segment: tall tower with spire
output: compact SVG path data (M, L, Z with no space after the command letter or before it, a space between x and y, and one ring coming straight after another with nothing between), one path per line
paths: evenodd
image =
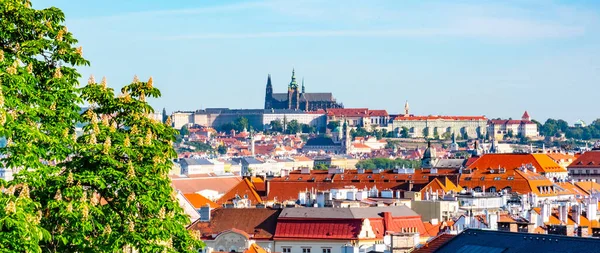
M265 101L265 109L269 109L273 108L273 103L272 105L273 99L273 88L270 74L268 74L268 77L266 86Z
M409 104L407 100L406 100L404 108L405 114L405 116L408 116L409 115L409 111L410 107L409 109Z
M301 93L304 94L305 92L304 78L303 76L302 81Z
M288 109L299 109L300 95L299 87L298 86L295 75L295 69L293 69L291 79L291 81L288 88Z

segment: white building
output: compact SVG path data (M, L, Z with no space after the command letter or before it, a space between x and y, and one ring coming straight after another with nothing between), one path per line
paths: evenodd
M417 116L409 114L408 107L408 103L405 107L405 114L397 117L393 119L392 128L399 136L403 129L407 129L409 138L420 138L424 137L433 138L437 135L440 139L445 135L448 137L455 133L456 136L474 138L485 136L487 129L487 118L483 116L442 116L438 115L422 116Z
M525 111L521 119L522 120L490 120L488 126L488 131L490 138L501 139L510 132L515 137L521 136L522 137L535 137L539 136L538 128L536 123L532 121L527 111Z
M270 129L270 125L272 121L278 121L283 124L285 122L290 122L294 120L301 124L305 124L314 127L319 131L324 130L326 126L327 118L324 112L308 112L292 110L280 110L273 109L269 110L265 110L264 115L263 113L262 123L264 127L264 131Z

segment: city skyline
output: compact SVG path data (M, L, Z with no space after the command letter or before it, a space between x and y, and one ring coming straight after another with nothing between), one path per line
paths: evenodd
M90 74L107 77L109 86L118 88L130 81L135 73L142 79L152 76L164 95L161 99L152 101L156 110L191 110L209 107L263 108L267 73L272 75L274 92L282 92L289 82L292 68L296 69L298 78L305 78L307 92L330 92L347 107L364 107L387 110L391 113L401 113L405 100L409 101L412 113L420 115L484 115L490 118L519 118L526 109L533 118L543 122L547 117L565 119L571 124L580 118L589 123L599 117L594 109L595 91L600 80L598 59L600 54L598 3L586 1L531 1L525 2L507 1L502 4L477 1L463 1L459 3L379 1L370 5L357 1L346 1L343 7L330 2L308 1L237 1L224 4L218 1L163 3L158 1L98 2L80 6L71 5L69 1L37 1L32 2L35 9L54 5L64 10L69 28L80 40L85 56L92 62L92 66L81 69L83 83Z

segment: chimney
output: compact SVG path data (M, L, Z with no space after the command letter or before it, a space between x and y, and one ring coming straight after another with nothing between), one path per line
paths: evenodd
M559 207L559 219L561 222L562 223L566 225L567 223L568 225L568 214L567 207L564 203L560 203L562 204Z
M400 232L398 231L391 231L391 227L393 224L393 218L391 212L383 212L384 224L384 234L389 231L392 232Z
M580 206L576 204L577 205L573 205L572 210L572 215L574 222L578 225L580 225L581 210Z
M270 180L265 180L265 197L268 197L270 189Z
M589 198L589 199L586 211L586 218L591 221L597 219L597 208L598 202L597 198Z
M205 204L207 205L201 207L199 213L200 213L200 217L201 221L210 221L211 217L211 209L209 204Z
M549 222L549 217L551 212L549 203L544 202L542 205L541 212L542 222L544 223Z

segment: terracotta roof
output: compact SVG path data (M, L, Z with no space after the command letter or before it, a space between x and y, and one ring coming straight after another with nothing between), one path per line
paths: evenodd
M368 146L364 144L360 143L356 143L352 144L353 147L359 149L370 149L368 150L372 149Z
M522 118L526 119L524 118L530 118L530 117L527 111L526 110L522 116Z
M192 224L188 229L200 231L204 239L214 239L213 235L228 231L232 229L237 229L247 234L252 236L253 239L263 240L267 240L271 239L275 233L277 223L277 219L282 209L254 208L220 208L212 210L212 216L209 222L198 221Z
M489 120L490 125L491 124L498 125L513 125L530 124L537 124L533 122L528 120Z
M221 205L231 201L237 198L246 198L250 201L251 205L254 205L261 202L261 197L258 195L257 190L253 182L252 182L246 178L242 179L238 184L216 201L216 203Z
M596 150L591 150L593 151L588 151L579 156L575 161L568 166L569 169L574 168L600 168L600 151Z
M344 117L354 117L358 116L363 117L367 117L369 112L369 108L329 108L331 109L327 109L327 115L329 116Z
M255 243L252 243L248 249L243 252L245 253L267 253L267 251L263 249L263 248L259 246Z
M434 178L431 182L421 189L421 193L423 194L428 191L434 192L445 193L452 191L455 192L459 192L463 189L459 186L457 186L453 183L446 177L444 177L443 181L438 180L438 178Z
M362 221L358 219L296 219L280 218L277 223L277 226L275 234L276 239L345 239L349 240L358 238L362 225Z
M199 192L203 190L213 190L222 193L226 192L236 185L241 181L241 177L202 177L200 178L172 178L172 184L175 189L179 190L183 193L194 193Z
M205 197L200 194L196 193L186 193L188 194L184 194L184 197L195 207L193 208L199 209L202 207L206 206L207 204L212 208L217 208L220 206L219 205L211 201Z
M499 168L503 168L507 170L513 170L521 167L524 165L530 164L534 166L538 172L567 172L565 168L562 167L545 154L485 154L467 167L468 169L489 170L498 170Z
M557 162L560 162L564 160L575 160L575 156L573 155L561 153L547 153L548 156L552 159Z
M369 116L381 117L385 117L389 116L389 115L386 110L369 110Z
M581 182L576 182L575 185L580 189L584 191L589 195L592 193L596 193L600 192L600 184L590 181L583 181Z
M568 191L573 195L578 196L578 195L582 197L589 196L589 194L585 191L573 184L569 182L557 182L556 184L567 191Z
M487 118L483 116L441 116L437 115L429 116L424 116L405 115L397 117L393 120L400 121L417 121L444 120L465 121L487 121Z
M454 238L455 235L449 234L442 234L438 236L429 241L424 245L417 249L411 252L415 253L432 253L434 252L453 238Z

